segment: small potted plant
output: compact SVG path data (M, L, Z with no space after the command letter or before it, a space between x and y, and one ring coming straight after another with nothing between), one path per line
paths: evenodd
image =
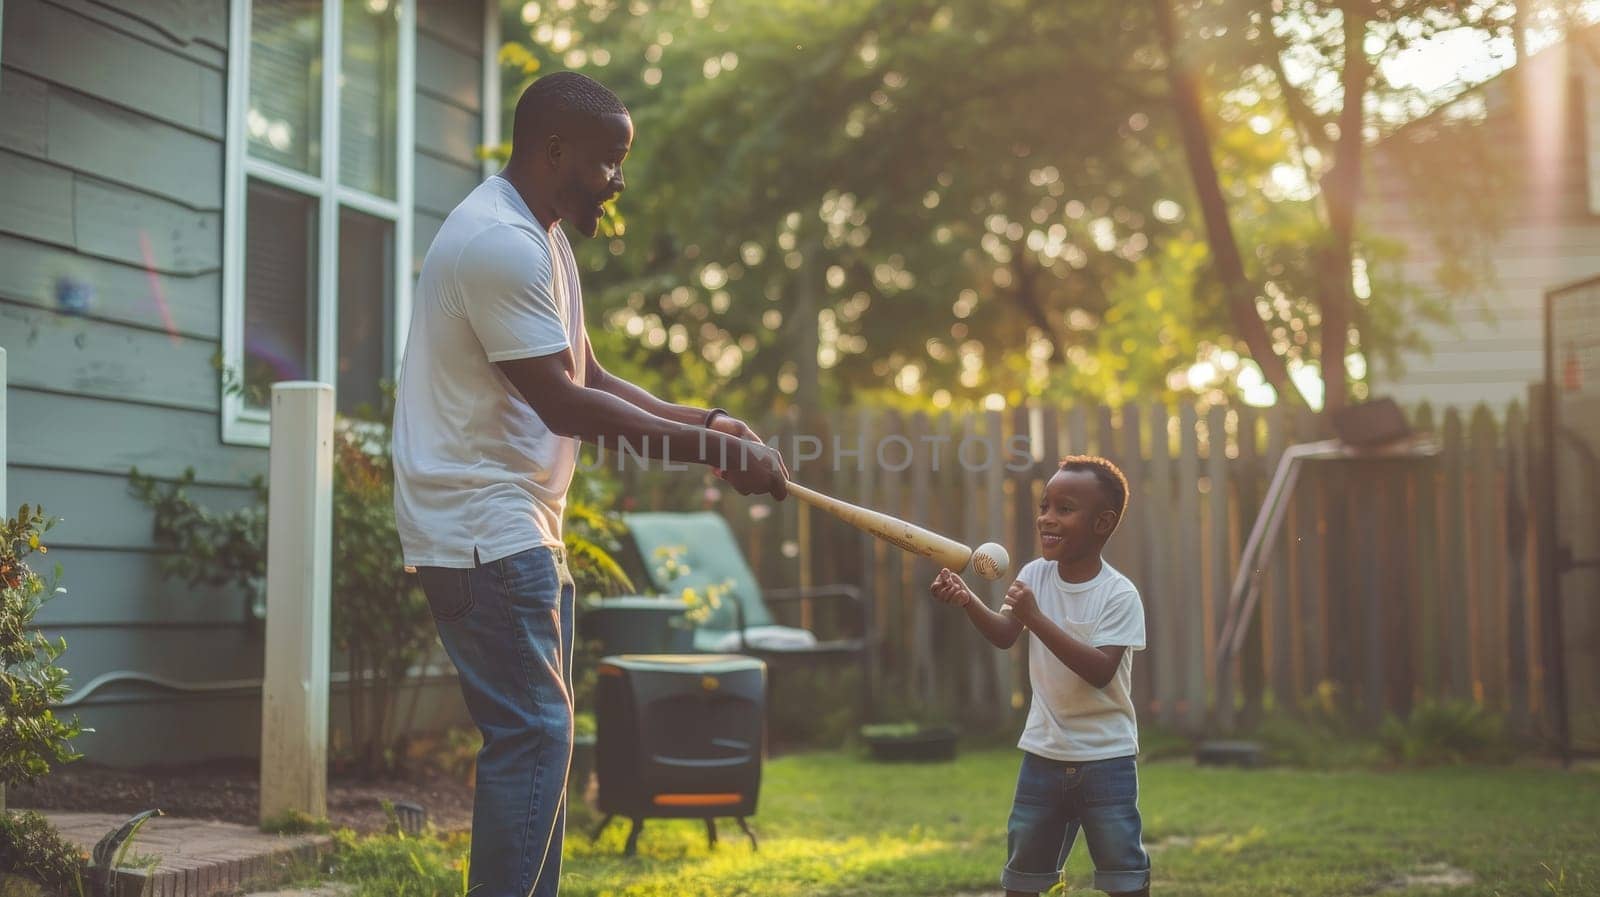
M681 654L694 652L694 633L721 605L722 596L731 588L731 583L724 582L696 587L684 586L662 595L593 596L583 603L582 628L585 636L600 643L602 654ZM683 547L657 548L658 580L670 583L688 574L691 569L682 561Z
M871 759L881 762L946 762L955 760L958 734L954 728L944 724L909 721L903 722L871 724L863 726L860 731L861 738L868 746Z

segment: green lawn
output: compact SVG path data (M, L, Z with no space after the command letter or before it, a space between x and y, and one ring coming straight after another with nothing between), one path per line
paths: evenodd
M1182 762L1156 762L1142 767L1141 798L1157 893L1164 895L1491 895L1600 895L1600 772L1501 767L1385 772L1242 771L1201 768ZM828 897L832 895L945 895L993 892L1004 853L1004 828L1018 756L1013 750L967 753L956 764L883 767L838 752L784 757L768 763L757 827L762 849L753 854L732 825L724 824L722 846L709 852L699 822L648 822L637 859L620 856L627 826L619 821L593 846L575 822L569 837L563 894L573 897ZM345 876L365 883L362 895L459 893L459 870L445 869L462 845L368 844L347 854ZM1088 889L1092 869L1080 844L1067 870L1072 889ZM1463 877L1470 874L1470 884L1429 884Z

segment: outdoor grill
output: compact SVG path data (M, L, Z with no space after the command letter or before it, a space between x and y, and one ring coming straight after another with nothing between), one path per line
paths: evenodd
M708 842L716 844L716 817L733 817L755 847L756 840L745 819L755 812L760 783L764 736L765 664L758 659L734 655L627 655L606 657L600 662L596 696L598 797L604 818L593 834L596 839L613 818L623 815L633 821L625 851L632 856L645 818L697 818L705 820Z

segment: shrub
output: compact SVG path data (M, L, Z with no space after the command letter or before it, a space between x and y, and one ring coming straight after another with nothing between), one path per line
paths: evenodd
M0 812L0 871L11 872L38 883L50 893L75 896L84 894L81 871L85 857L77 847L63 838L42 814L30 811L17 812Z
M631 592L636 588L616 559L620 547L620 538L625 528L619 519L602 510L612 506L618 485L601 469L580 469L575 475L569 491L563 530L563 539L576 592L580 598Z
M1263 721L1255 734L1264 746L1270 762L1301 768L1332 769L1370 766L1381 760L1381 751L1369 737L1363 737L1337 684L1324 680L1313 693L1300 701L1293 714L1274 714Z
M827 664L823 665L769 668L769 687L767 717L769 737L775 747L786 749L809 748L833 749L848 743L857 731L860 720L862 681L859 668L852 664ZM910 716L898 718L931 725L942 722L942 718Z
M0 796L5 786L28 783L46 774L52 766L78 759L69 742L83 731L76 719L69 721L57 718L50 706L67 696L66 671L56 663L66 648L65 639L50 640L30 625L44 603L64 591L56 585L60 571L48 582L28 566L29 555L48 552L39 537L55 523L39 509L25 505L0 528Z
M1514 755L1516 749L1507 735L1502 718L1469 701L1426 701L1417 705L1405 721L1392 717L1385 721L1378 738L1389 757L1396 762L1408 765L1422 765L1508 762Z
M187 468L176 482L164 483L133 468L130 472L130 493L154 510L153 535L155 544L169 550L160 561L163 574L195 586L237 589L251 606L264 601L267 519L267 487L260 476L250 481L251 504L222 513L197 505L187 493L197 480L193 468Z
M422 689L413 687L409 702L402 712L401 699L415 667L431 655L437 634L418 577L405 572L394 512L392 459L390 455L392 400L371 421L339 427L334 444L332 627L333 645L347 656L350 679L348 707L352 747L349 758L357 770L369 776L392 771L399 763L402 743L412 729Z

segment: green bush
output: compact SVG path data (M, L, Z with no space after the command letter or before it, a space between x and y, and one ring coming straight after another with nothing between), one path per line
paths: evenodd
M786 749L801 748L838 749L853 739L860 721L862 680L859 669L853 665L834 664L814 667L782 667L769 670L770 687L767 707L769 736L775 745Z
M603 510L612 506L618 486L603 468L579 469L570 485L563 529L563 539L568 557L568 565L578 597L590 597L635 591L635 586L616 559L625 527L616 516Z
M403 755L403 743L413 727L421 690L415 687L403 710L400 701L415 668L432 655L437 633L418 577L405 571L394 511L391 441L392 399L374 419L338 427L334 445L332 627L333 646L346 655L350 672L349 723L351 738L348 759L356 770L369 776L394 771Z
M1255 732L1272 762L1301 768L1336 769L1392 765L1419 766L1468 763L1507 763L1517 751L1500 718L1469 701L1425 701L1417 705L1405 720L1389 717L1375 734L1357 723L1336 685L1324 682L1314 694L1300 702L1296 713L1270 715Z
M1442 765L1472 763L1506 763L1515 755L1515 747L1506 732L1503 720L1474 703L1466 701L1425 701L1414 707L1407 720L1390 717L1380 730L1379 739L1390 760L1407 765Z
M1381 750L1370 737L1364 736L1346 704L1342 691L1335 683L1323 681L1312 694L1302 699L1292 713L1275 713L1264 719L1254 734L1266 750L1267 757L1271 763L1309 769L1343 769L1373 766L1381 761Z
M31 624L43 604L65 590L56 586L60 571L48 582L28 566L28 557L49 551L39 539L55 523L38 508L25 505L0 528L0 787L28 783L46 774L52 767L78 758L69 741L84 731L75 719L69 721L58 718L50 707L67 695L66 670L57 664L66 647L65 639L49 640Z
M41 814L29 811L19 812L0 812L0 872L11 872L38 883L49 893L79 897L84 893L81 870L85 858L77 847L64 839Z
M167 550L159 561L164 575L197 586L237 589L251 605L264 600L267 520L267 489L263 478L253 478L249 485L252 501L247 506L222 513L197 505L187 493L197 480L193 468L186 469L176 482L164 483L133 468L130 472L130 493L154 510L153 537L155 544Z

